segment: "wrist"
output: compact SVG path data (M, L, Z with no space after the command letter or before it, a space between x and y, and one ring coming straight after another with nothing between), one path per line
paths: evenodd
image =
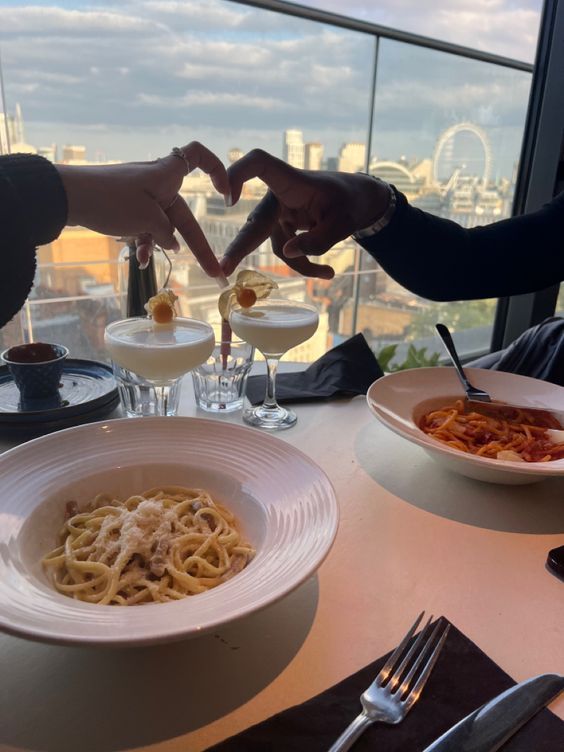
M84 191L81 187L85 177L84 172L88 168L57 164L55 166L61 179L67 198L67 225L74 226L83 224L82 218L84 199L83 195Z
M396 194L390 185L379 178L368 175L369 181L366 185L363 204L365 208L357 223L356 229L352 236L357 241L375 234L382 230L390 221L396 208Z

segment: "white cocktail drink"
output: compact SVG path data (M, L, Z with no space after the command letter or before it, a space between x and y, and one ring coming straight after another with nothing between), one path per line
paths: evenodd
M258 302L250 308L233 310L230 317L230 323L233 330L241 339L253 345L265 355L281 355L310 338L316 331L319 319L317 310L312 307L290 301L267 300Z
M105 344L113 363L114 371L120 386L120 393L128 414L174 414L177 408L171 406L176 400L180 378L208 359L214 349L215 341L213 329L205 322L186 318L175 318L169 323L156 323L153 319L140 317L117 321L107 326L105 332ZM154 394L150 400L148 394ZM171 393L176 398L171 400Z
M259 300L250 308L234 307L230 313L229 320L232 329L239 337L260 350L265 357L268 369L266 395L262 405L246 410L243 415L244 421L250 425L271 430L279 430L291 427L297 420L295 413L276 404L275 383L278 361L283 354L310 338L318 328L319 318L317 309L310 305L294 301L267 298Z
M105 344L113 361L125 368L154 381L168 381L178 378L207 360L213 350L215 342L213 329L206 323L196 320L184 318L177 318L167 324L158 324L148 318L131 318L108 325L105 335Z

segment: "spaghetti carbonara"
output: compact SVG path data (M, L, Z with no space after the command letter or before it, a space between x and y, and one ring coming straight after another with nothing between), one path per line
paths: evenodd
M173 486L156 487L122 501L107 494L99 494L84 512L78 511L74 502L67 504L67 518L60 534L61 544L43 558L42 563L52 574L54 585L58 591L76 599L97 604L129 605L169 601L200 593L219 585L243 569L255 554L255 550L241 539L232 514L203 490Z
M508 461L543 462L564 458L564 444L552 441L547 432L547 428L562 428L555 418L547 412L544 419L518 408L497 408L493 406L484 406L484 413L466 409L462 400L458 400L454 403L425 414L418 425L424 432L449 446L471 454Z

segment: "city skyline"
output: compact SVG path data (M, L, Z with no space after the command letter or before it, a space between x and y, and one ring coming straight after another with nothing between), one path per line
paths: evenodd
M115 4L77 1L36 5L13 3L0 9L0 40L5 72L8 110L19 100L26 114L27 138L32 143L84 143L89 153L110 160L148 159L168 152L173 145L197 139L223 157L235 145L246 151L256 146L282 157L279 130L300 128L306 141L323 142L326 156L337 155L342 143L366 142L374 41L371 36L220 1L174 3L156 0ZM519 150L531 75L384 40L380 44L372 153L384 158L413 157L431 153L438 133L454 122L468 120L490 128L496 174L510 174Z
M393 173L397 169L403 171L405 175L397 174L401 183L407 175L409 183L439 186L458 181L459 176L474 177L480 180L484 189L492 182L491 166L492 154L488 132L471 122L453 124L438 136L433 155L413 156L409 159L404 155L395 160L380 158L374 154L369 155L368 169L376 175L380 166ZM325 154L325 145L317 141L305 141L303 133L300 129L286 129L282 135L282 159L295 168L318 170L325 169L346 172L356 172L366 169L366 144L362 142L343 142L336 156ZM12 152L27 151L44 156L52 161L70 164L94 164L105 162L98 153L93 160L83 144L58 144L40 145L24 142L25 125L21 106L16 102L15 114L0 113L0 153L7 153L9 143ZM230 164L243 156L245 151L234 145L227 152L227 160ZM494 176L493 184L503 181L513 182L508 176ZM455 139L463 136L467 139L461 146ZM467 143L470 135L472 143Z

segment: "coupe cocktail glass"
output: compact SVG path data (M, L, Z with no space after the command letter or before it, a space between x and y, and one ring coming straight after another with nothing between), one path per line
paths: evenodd
M244 411L243 420L250 425L270 430L280 430L288 428L295 424L297 417L293 411L278 405L275 392L276 376L279 360L289 350L310 338L316 331L319 321L319 316L316 308L308 304L290 300L268 298L259 301L250 308L235 307L231 312L229 322L236 335L261 351L265 358L267 366L267 383L265 399L262 405Z
M124 407L128 415L174 415L177 409L180 380L186 373L207 360L214 348L215 340L213 329L206 323L193 319L177 317L167 324L159 324L147 317L136 317L118 321L108 325L105 331L105 343L111 358Z

